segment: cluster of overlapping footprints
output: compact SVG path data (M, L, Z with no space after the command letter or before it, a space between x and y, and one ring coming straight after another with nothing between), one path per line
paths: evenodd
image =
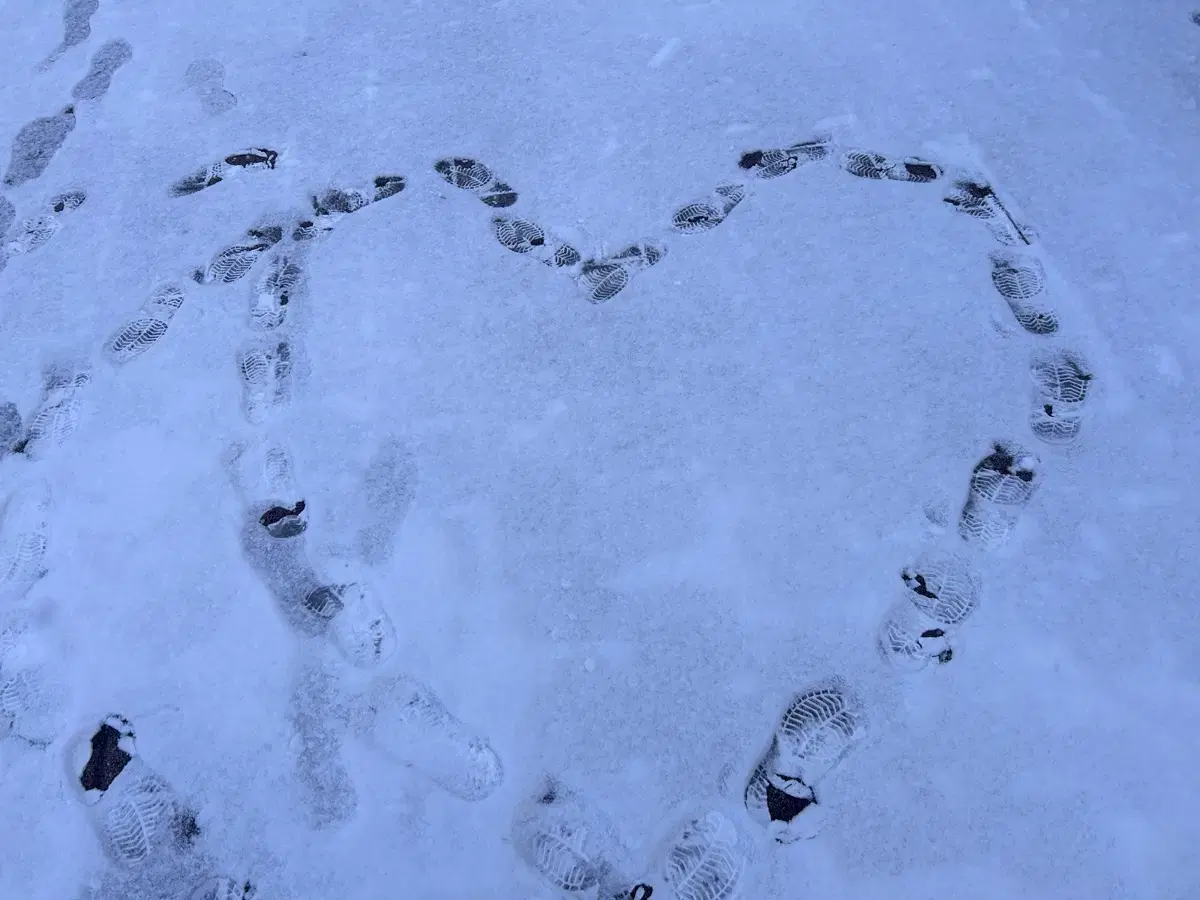
M297 776L307 785L310 822L318 829L346 821L358 807L353 783L339 761L339 741L353 735L465 801L490 797L504 776L500 758L487 740L453 716L429 687L405 674L378 674L368 688L347 694L316 651L330 643L352 667L378 670L393 655L397 636L367 577L339 582L316 571L306 545L309 510L288 450L275 439L273 425L292 410L303 355L300 305L309 303L306 274L312 249L345 217L402 193L407 180L387 173L358 186L325 187L286 217L257 222L184 277L164 283L103 342L101 354L118 369L160 344L190 290L232 285L257 272L248 297L245 342L236 350L248 437L232 446L224 461L243 504L241 538L248 559L303 642L292 712L298 739ZM479 160L451 156L434 163L435 174L491 207L490 230L504 248L570 276L590 303L605 303L666 257L668 235L695 235L718 228L760 184L824 163L860 179L940 186L943 204L984 224L998 245L988 258L992 285L1031 340L1046 342L1031 353L1030 431L1050 447L1068 447L1079 440L1093 376L1080 351L1061 342L1059 314L1047 297L1047 267L1029 228L1020 224L985 178L967 173L951 179L939 163L838 147L821 136L792 146L744 152L726 180L671 214L665 237L636 240L615 253L588 252L519 213L517 192ZM556 890L645 900L657 890L688 900L737 897L752 867L755 841L735 818L714 808L699 809L672 825L672 834L649 865L634 866L615 827L595 805L556 778L548 778L515 813L512 840L520 856ZM973 559L1008 543L1042 476L1041 460L1018 441L998 440L974 467L954 529L905 570L875 639L882 658L901 672L946 664L954 658L953 637L978 606L983 589ZM738 803L780 844L820 832L822 782L866 736L870 715L853 684L834 676L812 682L797 693L768 733L763 751L737 787ZM72 745L72 778L95 814L99 832L114 861L135 868L150 859L181 857L200 831L194 811L137 756L132 723L110 714ZM414 497L416 469L402 440L383 444L364 480L361 528L349 542L354 565L381 565ZM34 459L72 434L90 369L64 365L46 372L43 402L26 424L12 404L0 409L3 449ZM35 479L9 496L0 515L0 590L23 596L42 573L50 485ZM239 151L198 168L169 186L172 197L190 197L276 168L279 152L261 147ZM3 683L0 711L9 730L36 745L54 737L21 730L42 698L26 676ZM199 888L242 896L248 885L209 877ZM58 197L49 216L82 203ZM9 672L0 658L0 682Z

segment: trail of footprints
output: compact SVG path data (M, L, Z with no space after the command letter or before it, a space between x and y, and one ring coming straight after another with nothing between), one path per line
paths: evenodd
M504 763L487 738L448 710L429 686L407 674L382 671L398 645L396 629L370 584L369 569L385 564L416 492L417 468L403 440L384 441L363 478L358 530L336 549L355 577L338 581L316 570L307 546L309 508L289 451L274 438L273 424L296 404L297 365L304 352L295 299L306 295L309 254L344 217L403 192L403 176L383 174L357 187L325 187L285 219L257 222L183 279L163 283L102 343L100 354L117 369L162 343L189 290L236 284L258 269L248 292L245 342L235 351L249 435L231 446L223 462L243 508L240 535L244 554L298 638L297 674L289 710L296 736L293 766L310 826L335 827L356 815L358 792L339 755L344 740L355 740L463 801L486 800L504 779ZM823 828L823 782L868 734L871 716L854 686L836 675L801 687L766 733L762 753L727 793L746 810L744 824L728 812L700 805L672 825L650 858L637 865L616 826L598 805L557 777L547 776L515 810L510 838L518 856L554 890L603 898L647 900L658 890L683 900L741 897L759 850L747 824L755 824L778 845L813 837ZM1043 477L1040 457L1016 441L1000 440L973 467L960 511L946 538L903 569L874 639L881 659L896 672L912 672L953 661L955 635L980 605L983 588L972 559L1006 545ZM195 847L202 832L195 810L137 754L133 723L112 713L77 735L67 752L71 779L115 865L118 889L127 890L150 871L196 900L232 900L253 895L252 883L212 874L220 867ZM1025 332L1043 343L1031 355L1029 425L1034 438L1051 448L1071 447L1081 436L1094 374L1080 352L1057 342L1061 320L1047 296L1047 274L1031 229L1016 219L985 178L964 173L941 191L945 206L984 225L999 247L986 258L992 286ZM26 421L13 403L0 404L0 454L22 454L34 467L0 505L0 597L19 602L45 572L52 489L35 464L72 436L93 371L86 362L61 362L45 370L41 402ZM435 175L490 207L490 232L504 248L568 275L591 304L608 302L667 255L666 238L642 238L611 254L582 250L515 210L520 194L483 161L448 156L433 165ZM940 185L948 180L942 165L835 146L827 136L740 155L734 175L673 211L665 231L683 237L718 229L757 186L814 164L832 162L845 174L869 181ZM19 617L0 630L0 732L42 748L57 738L50 664L24 652L37 640ZM170 197L184 198L274 170L280 153L256 146L204 164L167 186ZM10 231L17 214L0 195L0 233L8 232L0 261L41 247L87 195L78 189L51 198L48 211ZM110 42L99 50L75 98L95 100L130 54L124 42ZM6 183L29 180L45 169L44 150L15 150ZM319 650L329 644L349 667L378 672L364 689L350 690ZM83 40L88 2L75 2L59 55ZM220 78L193 65L193 82L211 88ZM59 120L41 127L60 142L72 125Z

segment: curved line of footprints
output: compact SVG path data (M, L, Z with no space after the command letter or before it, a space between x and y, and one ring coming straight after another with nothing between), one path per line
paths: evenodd
M500 757L485 737L454 716L426 684L406 674L377 674L358 690L323 664L318 648L329 643L352 669L378 670L398 646L395 628L370 587L370 569L390 559L392 542L415 496L417 469L403 440L384 441L364 477L360 527L341 550L350 577L338 580L316 570L306 545L309 510L289 452L273 435L303 380L303 318L297 311L313 249L345 217L403 192L405 177L383 173L358 186L324 187L286 218L258 221L183 279L162 284L101 346L101 357L119 369L163 342L190 289L238 282L258 271L249 293L246 340L237 353L249 437L230 446L224 462L245 510L240 532L245 555L303 642L290 713L295 730L295 767L311 826L324 829L346 821L357 809L356 787L340 761L340 742L352 737L466 802L490 797L505 776ZM937 162L835 147L830 137L820 136L790 146L744 152L726 180L672 213L666 236L687 236L717 229L765 182L831 162L857 179L945 185L941 198L949 208L984 225L998 246L987 258L992 283L1022 329L1040 342L1030 360L1030 431L1046 446L1062 449L1078 441L1085 418L1093 374L1082 353L1059 342L1060 314L1047 299L1046 265L1032 229L1018 221L987 179L968 172L952 178ZM649 864L635 864L617 828L603 810L557 777L547 776L514 813L511 838L516 853L555 890L646 900L657 891L688 900L739 897L751 877L757 842L736 819L713 808L699 809L676 822ZM983 590L973 559L1008 543L1043 474L1040 457L1015 440L1002 440L975 464L954 528L904 570L874 639L881 658L901 673L947 664L954 658L953 637L979 607ZM867 735L871 716L855 685L835 675L807 685L795 695L766 736L761 754L734 790L749 815L780 845L817 835L824 817L823 781ZM137 755L135 729L126 717L113 713L73 739L68 754L71 778L111 858L125 871L187 856L202 829L192 808ZM12 403L0 405L0 451L21 454L31 462L29 474L0 507L0 596L19 601L44 573L52 490L36 463L71 437L93 375L89 363L61 362L45 371L42 402L26 421ZM479 159L446 157L432 166L438 177L490 207L490 232L504 248L568 276L589 303L606 304L667 257L667 237L643 238L610 253L581 248L518 212L519 193ZM24 653L31 631L23 619L0 632L0 729L36 746L46 747L57 737L41 724L54 700L46 663ZM171 197L184 198L275 169L280 154L271 148L250 148L198 167L168 187ZM55 196L47 213L22 225L4 244L7 255L21 255L42 246L87 195L78 190ZM251 883L208 873L194 890L194 898L244 898L254 891ZM0 234L16 219L11 203L0 197ZM31 172L37 167L15 151L10 172ZM118 47L104 59L122 59Z

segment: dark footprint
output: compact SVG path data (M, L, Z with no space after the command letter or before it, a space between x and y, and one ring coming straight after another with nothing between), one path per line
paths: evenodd
M0 242L8 232L14 221L16 216L16 210L12 203L5 197L0 194Z
M71 48L84 42L91 34L90 20L100 6L98 0L68 0L63 12L64 37L58 46L37 67L37 71L45 72Z
M483 203L496 208L503 208L511 206L517 202L518 194L507 184L499 180L485 164L470 158L445 158L435 163L434 170L448 183L456 187L473 192Z
M174 316L184 301L184 294L177 285L169 284L158 287L137 314L114 332L104 344L102 352L109 361L118 365L126 363L147 351L164 337Z
M1067 445L1076 441L1083 425L1088 395L1095 376L1082 356L1065 350L1058 350L1034 358L1030 371L1035 388L1030 423L1033 433L1043 442L1054 445Z
M52 197L48 205L48 211L40 215L22 222L0 249L5 254L13 256L27 254L38 249L50 240L62 226L62 214L79 208L86 201L87 193L80 189L74 189Z
M114 39L103 44L97 52L93 55L88 72L73 88L72 95L78 101L95 101L101 99L109 90L113 77L117 70L132 59L132 46L124 39Z
M719 185L708 198L690 203L677 210L672 217L672 226L675 231L684 234L694 234L711 230L721 224L728 216L746 197L746 191L743 186L734 184Z
M224 248L215 255L205 268L195 270L190 277L198 284L231 283L244 277L253 267L260 257L283 239L283 227L270 225L248 230L248 240Z
M1035 235L1032 229L1016 220L991 187L982 177L957 178L942 200L957 211L982 221L998 242L1008 245L1032 244Z
M576 280L583 289L588 300L595 304L606 302L614 297L629 284L634 275L659 263L666 255L666 246L652 241L644 241L632 245L611 257L583 262Z
M758 179L770 179L780 177L807 163L819 161L829 157L829 138L822 137L799 143L785 149L777 149L753 150L743 153L739 160L739 167Z
M75 127L76 121L74 106L68 106L58 114L33 120L21 128L13 139L10 164L3 182L9 186L17 186L37 178L44 172L57 152Z
M864 150L852 150L843 155L841 165L844 170L857 177L879 180L891 180L918 183L927 183L935 181L942 177L944 171L936 164L912 157L901 161L892 160L880 154Z
M275 169L278 157L278 152L268 148L253 148L233 153L218 161L205 166L171 184L168 190L170 196L177 198L194 194L243 172Z
M0 459L10 452L21 436L23 431L23 420L16 403L9 401L0 403Z
M329 187L310 197L313 216L299 222L292 235L293 240L300 242L315 240L329 234L341 219L370 205L396 196L406 188L406 179L399 175L377 175L371 184L352 188Z
M202 58L193 61L184 72L184 83L196 96L204 113L209 116L219 116L232 110L237 104L237 97L224 87L226 72L222 63L214 58Z
M991 279L996 290L1007 302L1019 324L1028 332L1039 335L1047 335L1056 332L1059 326L1057 315L1037 298L1044 293L1046 284L1045 270L1039 259L1034 255L1017 251L994 251L988 255L991 266Z
M491 223L493 233L499 243L512 252L529 255L548 266L559 268L569 268L579 265L582 261L582 255L573 246L551 234L547 234L540 226L533 222L522 218L497 216L493 218Z
M187 900L252 900L256 893L256 888L252 882L248 881L240 882L225 876L214 876L207 879L195 886L187 897Z

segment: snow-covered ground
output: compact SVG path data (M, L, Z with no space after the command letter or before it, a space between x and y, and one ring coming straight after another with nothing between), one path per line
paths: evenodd
M100 99L76 98L75 125L40 176L0 189L23 221L70 188L87 192L49 241L0 270L0 400L35 411L47 363L89 359L77 430L53 452L0 458L0 496L40 478L52 489L44 577L0 612L32 615L70 692L62 731L48 748L0 742L0 897L74 897L108 865L62 765L68 737L114 711L135 721L140 755L198 807L208 854L277 897L550 897L509 844L512 813L549 771L605 808L643 859L686 804L716 805L763 842L748 897L1185 898L1200 890L1192 745L1200 727L1195 597L1197 421L1193 374L1200 365L1198 190L1200 34L1186 6L1015 0L880 2L325 2L238 6L101 0L86 39L39 68L63 38L62 8L31 0L0 0L0 148L32 120L60 112L105 42L125 40L133 51ZM266 437L291 449L315 566L332 580L346 570L332 555L360 521L364 472L386 441L400 439L415 458L417 493L384 565L349 570L374 585L399 633L386 669L420 677L501 755L505 781L489 798L470 804L348 738L340 754L357 790L357 811L335 828L311 829L294 771L293 686L310 646L291 630L238 543L244 509L222 462L231 444ZM956 640L953 664L906 676L878 660L873 634L900 587L899 570L931 546L950 546L972 468L998 439L1018 440L1041 455L1043 482L1005 550L975 555L984 601ZM290 311L304 371L289 407L267 427L247 422L236 363L259 270L232 284L197 285L187 276L252 226L331 184L365 184L380 173L406 176L405 190L346 217L310 252L308 290ZM824 130L839 145L984 171L1035 237L1062 328L1051 338L1023 332L989 279L988 253L1003 249L983 226L942 203L950 177L928 184L851 177L832 158L765 181L713 231L676 235L671 212L737 176L742 151L789 146ZM872 715L870 735L822 785L829 825L813 842L772 846L735 797L793 693L836 672L862 691ZM478 158L520 194L511 210L604 255L642 238L663 241L669 254L606 304L590 305L566 275L502 248L488 231L492 209L438 177L433 162L452 155ZM1080 443L1068 451L1040 444L1029 431L1031 355L1045 344L1082 351L1097 375ZM122 367L107 362L102 343L170 280L187 294L161 341ZM243 147L275 147L278 165L177 198L167 185ZM931 530L925 509L950 511L948 531ZM727 765L733 790L713 800Z

